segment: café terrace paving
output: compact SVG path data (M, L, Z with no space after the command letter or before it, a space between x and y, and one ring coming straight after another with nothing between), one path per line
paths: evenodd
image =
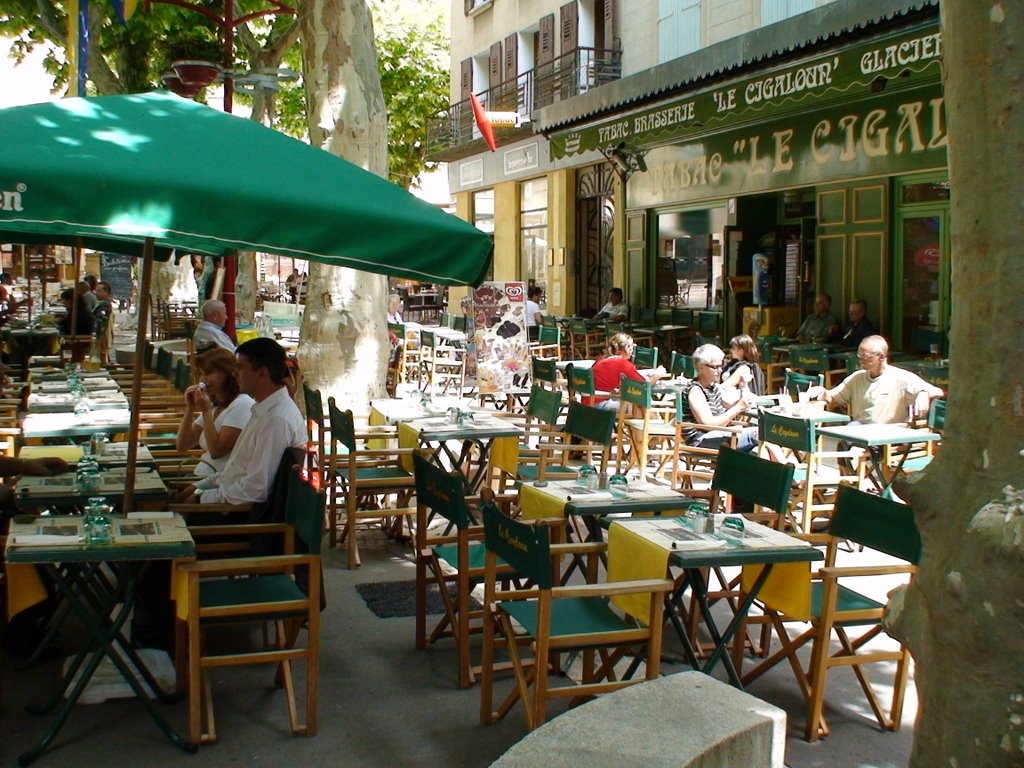
M436 765L485 768L527 733L521 707L493 725L479 724L479 686L460 691L455 685L456 649L449 639L418 652L414 647L414 617L378 619L359 595L356 584L414 579L414 568L408 546L375 533L364 538L362 568L347 570L341 549L325 549L324 561L327 608L322 616L321 638L319 732L314 738L290 735L283 691L273 688L271 666L213 670L218 741L189 756L171 745L135 700L77 705L52 746L34 764L46 768L76 768L105 765L220 768L297 765L414 766ZM906 765L910 753L917 699L911 678L900 732L880 732L850 669L831 671L826 708L833 734L811 745L801 738L807 711L788 665L780 664L749 687L749 692L788 712L786 765L796 768L893 768ZM16 668L17 659L5 651L0 719L0 765L14 765L18 754L39 740L51 718L27 713L24 705L41 701L58 683L59 661L51 658L23 671ZM689 670L685 664L667 661L679 654L678 642L667 631L663 675ZM159 705L173 727L186 730L187 704ZM78 628L69 624L58 641L68 653L75 648ZM883 600L893 582L878 577L866 592ZM682 724L689 709L702 707L698 701L679 701L678 716ZM637 744L658 735L646 733L637 723ZM879 670L877 681L891 679ZM564 711L556 704L551 713Z

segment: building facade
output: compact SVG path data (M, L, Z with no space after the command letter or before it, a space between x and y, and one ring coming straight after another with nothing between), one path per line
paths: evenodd
M522 0L465 0L452 9L453 106L433 134L436 157L446 159L460 215L495 234L495 278L524 280L545 287L548 311L565 314L595 311L612 285L624 286L631 307L660 310L660 317L710 320L722 335L758 327L762 334L794 330L816 292L829 292L841 318L850 302L863 298L874 323L902 349L945 338L950 312L948 223L949 199L937 0L576 0L569 3ZM467 99L475 93L489 111L518 113L521 125L497 129L498 151L490 153L478 132Z

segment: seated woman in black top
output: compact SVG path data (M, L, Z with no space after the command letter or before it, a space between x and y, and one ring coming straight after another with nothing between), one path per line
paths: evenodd
M733 337L730 341L730 361L722 372L722 386L727 388L733 387L739 390L743 388L744 383L751 394L759 396L764 394L764 387L763 374L759 365L759 351L753 339L749 335L744 334Z

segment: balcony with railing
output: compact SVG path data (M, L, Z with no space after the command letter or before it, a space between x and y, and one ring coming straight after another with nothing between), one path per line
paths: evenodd
M528 119L534 110L581 94L621 77L621 55L619 50L587 48L578 48L517 77L496 85L476 95L486 111L497 112L514 112L528 121L516 128L495 128L496 135L504 144L533 134ZM432 120L428 126L429 159L442 162L457 160L482 151L486 146L476 126L470 101L466 99L455 104Z

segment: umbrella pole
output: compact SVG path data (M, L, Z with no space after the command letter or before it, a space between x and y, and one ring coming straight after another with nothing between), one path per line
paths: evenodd
M145 356L146 333L150 303L150 293L153 267L154 239L146 238L144 245L141 284L139 291L136 344L133 369L130 421L123 512L127 513L133 511L134 497L134 488L140 426L142 382Z
M78 311L78 297L77 290L80 273L80 268L79 263L82 251L80 238L76 238L73 248L72 289L72 299L70 311L70 317L69 330L68 334L71 338L70 347L72 362L74 359L78 326L77 327Z

